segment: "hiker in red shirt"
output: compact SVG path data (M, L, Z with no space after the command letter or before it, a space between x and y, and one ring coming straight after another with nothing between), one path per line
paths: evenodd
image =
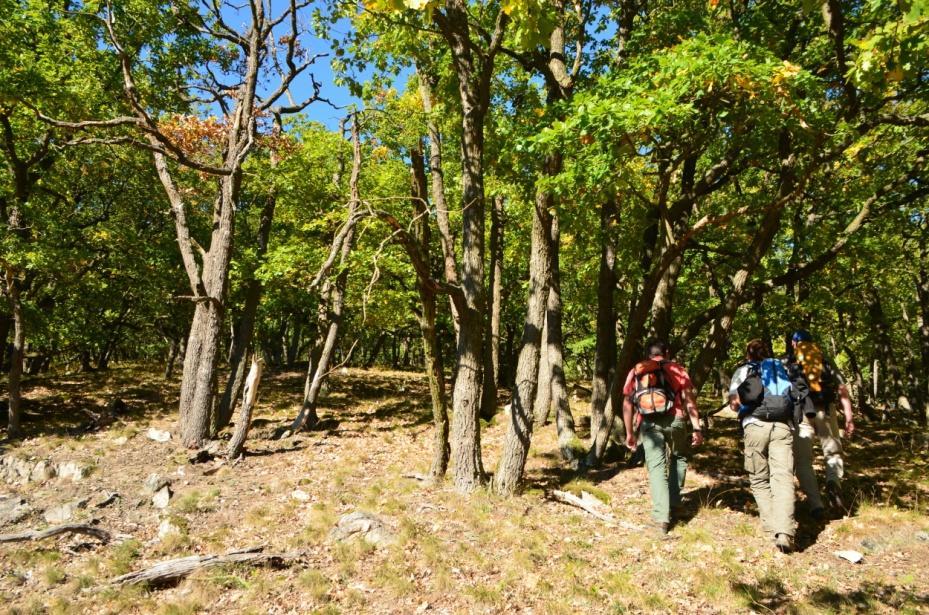
M638 411L641 421L641 436L649 478L653 509L652 516L659 534L666 535L670 527L671 509L679 507L691 446L699 446L703 441L695 393L690 377L682 366L666 358L669 354L667 343L652 339L646 347L647 359L637 364L627 376L624 388L623 417L627 434L626 445L632 450L636 449L637 439L633 423L634 413ZM688 438L687 429L688 418L694 432Z

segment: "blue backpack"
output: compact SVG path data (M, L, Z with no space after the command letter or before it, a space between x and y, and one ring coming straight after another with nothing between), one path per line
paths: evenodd
M749 415L764 421L789 421L793 419L795 400L799 397L783 363L778 360L769 358L763 360L748 363L748 375L737 389L741 405L739 417L743 418Z

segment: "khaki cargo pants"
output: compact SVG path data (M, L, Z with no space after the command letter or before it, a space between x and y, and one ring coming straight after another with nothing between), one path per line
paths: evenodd
M744 429L744 446L745 468L749 474L750 485L758 507L764 530L771 535L784 534L793 537L795 533L794 510L795 501L794 482L793 429L787 423L779 422L748 423Z
M806 496L810 509L824 508L816 475L813 468L814 449L813 438L818 435L825 460L826 476L827 482L841 483L844 473L843 451L835 408L830 413L820 406L813 417L805 416L798 429L795 446L796 475L802 491Z

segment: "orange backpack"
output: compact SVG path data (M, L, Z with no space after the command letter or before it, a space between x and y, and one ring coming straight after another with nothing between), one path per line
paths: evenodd
M636 364L633 371L635 388L633 396L633 402L640 415L655 415L673 411L676 393L670 383L665 372L664 365L671 362L665 360L659 361L648 359Z

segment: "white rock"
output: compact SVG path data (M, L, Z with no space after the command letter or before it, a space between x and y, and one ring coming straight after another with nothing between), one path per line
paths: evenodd
M21 520L30 514L32 510L31 506L23 499L17 496L0 496L0 526L15 523Z
M296 500L303 502L306 502L310 500L310 495L304 491L299 489L295 489L291 494L291 497Z
M852 550L845 550L843 551L837 551L833 553L838 557L844 559L854 564L861 562L863 559L863 555L859 552Z
M169 519L165 519L161 521L158 530L158 538L163 539L171 534L181 534L182 530Z
M343 541L354 538L362 538L368 542L377 546L383 546L395 542L395 536L388 526L385 520L373 514L362 511L357 511L342 515L330 533L331 538L337 541Z
M29 478L30 482L43 482L55 477L57 473L55 468L49 462L42 460L35 465L32 470Z
M170 432L164 430L160 430L153 427L150 427L146 433L146 436L150 439L159 442L166 442L170 440L171 436Z
M76 507L71 503L67 503L47 509L43 514L44 519L51 524L60 524L69 520L73 517Z
M165 485L158 490L154 495L152 499L152 503L156 508L163 509L168 506L172 494L169 486Z
M170 485L171 481L170 479L164 478L156 473L151 473L143 484L145 493L154 494L164 487Z
M70 478L72 481L77 482L88 476L90 472L90 467L81 465L75 462L64 462L57 465L57 475L61 478Z
M114 444L121 446L127 443L128 441L128 437L126 436L122 436L120 437L119 437L114 440Z

